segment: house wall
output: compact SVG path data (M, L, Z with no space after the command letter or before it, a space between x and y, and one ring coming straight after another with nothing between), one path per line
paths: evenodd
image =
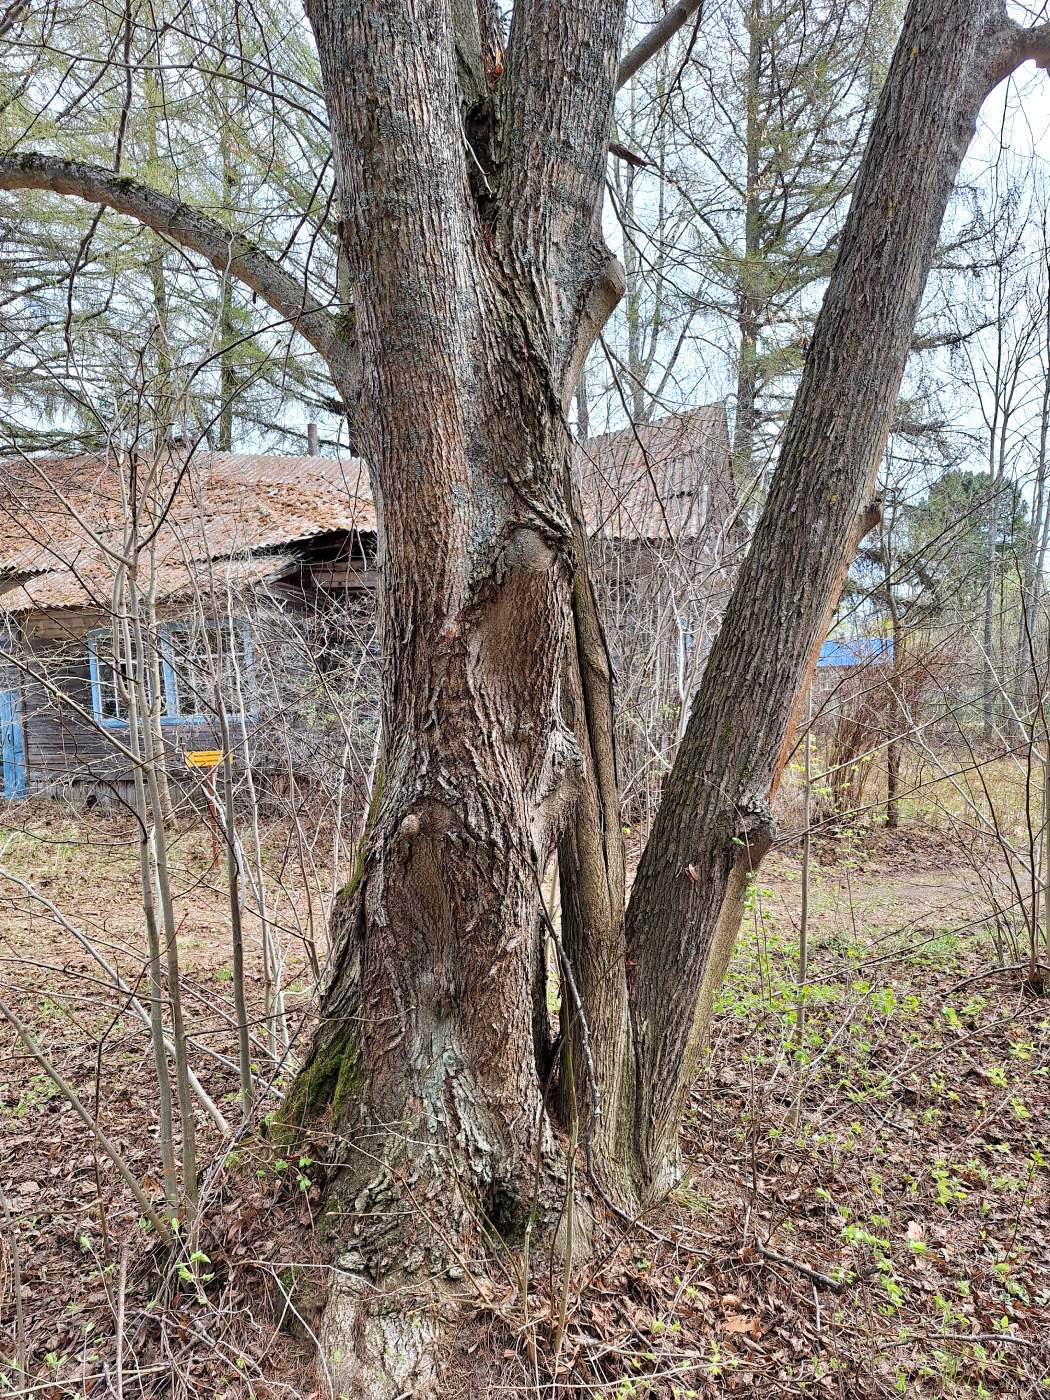
M597 593L605 622L616 693L618 764L625 810L629 822L649 823L658 802L663 779L672 761L729 594L733 571L719 556L697 541L671 542L664 540L593 541L591 551Z
M378 719L378 668L374 642L374 600L355 577L325 588L307 571L282 586L237 600L232 614L246 624L251 672L242 678L246 715L242 717L232 689L226 696L235 773L241 777L250 761L258 794L276 799L322 781L330 783L341 762L355 783L367 776ZM107 615L91 610L62 609L21 618L15 643L22 700L28 793L128 802L132 795L133 767L121 748L129 743L126 723L101 724L95 717L89 642L92 631L110 626ZM186 766L186 751L222 748L220 722L214 716L202 723L163 719L161 729L169 776L185 794L197 791L205 775ZM158 616L162 625L187 617L188 608L171 607Z
M276 583L243 593L232 609L249 623L253 699L243 724L229 697L234 768L241 778L250 764L259 796L291 804L307 796L314 805L332 800L335 789L352 809L367 789L379 725L380 697L373 552L348 552L334 540L312 544ZM671 760L731 585L736 558L725 556L725 515L718 522L718 549L705 540L594 540L592 562L616 673L620 765L630 820L647 821ZM110 621L104 611L64 608L20 617L28 792L130 800L133 772L119 746L127 743L127 726L104 727L94 721L87 636ZM186 769L185 751L221 748L218 722L172 724L162 726L168 772L182 791L198 791L203 775ZM160 620L175 621L189 612L189 605L166 608Z
M28 793L60 791L73 775L90 786L111 781L126 784L131 775L106 734L77 712L92 715L92 696L86 637L89 630L99 624L99 615L64 610L60 613L36 615L21 621L16 651L20 661L23 721Z

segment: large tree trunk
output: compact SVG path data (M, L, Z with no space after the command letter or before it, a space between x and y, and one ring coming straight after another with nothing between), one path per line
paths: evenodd
M353 317L332 311L255 245L174 199L101 167L26 152L0 158L0 188L38 188L104 203L179 241L260 294L324 355L370 465L380 519L384 688L382 767L357 872L337 903L336 957L312 1053L286 1101L286 1122L323 1115L335 1147L323 1223L336 1266L321 1338L335 1392L368 1397L434 1393L433 1309L410 1317L414 1293L446 1294L479 1244L553 1232L570 1166L555 1144L566 1097L544 1093L555 1063L541 1001L542 871L559 841L564 912L562 1054L579 1092L571 1109L599 1178L621 1201L656 1197L677 1175L677 1131L712 995L732 949L747 881L772 840L771 806L800 696L860 534L946 201L985 92L1027 56L1050 57L1050 25L1025 34L997 0L911 0L765 510L713 650L639 871L625 920L608 661L586 569L564 416L584 355L621 291L600 236L598 214L624 7L604 0L517 0L508 52L500 52L495 0L310 0L332 131L345 286ZM696 7L684 0L653 28L661 40Z
M765 511L734 589L636 878L627 914L627 945L635 1074L632 1117L623 1123L620 1156L631 1157L641 1195L658 1196L676 1177L678 1128L710 1008L736 938L747 883L774 838L771 807L802 694L864 524L919 305L951 188L985 95L1016 60L1004 9L992 0L912 0L872 130L836 265L816 326Z
M456 1277L459 1255L486 1233L513 1244L553 1223L566 1184L544 1081L553 1064L542 1012L542 870L559 837L563 899L562 1063L571 1063L584 1135L600 1180L621 1200L653 1199L676 1179L678 1125L712 995L732 949L747 881L773 839L770 808L800 695L860 535L947 197L989 83L1000 15L992 1L914 0L885 91L767 508L709 663L622 925L622 870L608 669L574 506L564 412L583 353L616 295L593 223L601 171L584 158L608 139L613 72L566 102L550 81L552 45L565 52L567 14L540 3L519 5L509 53L518 60L500 109L522 149L501 149L480 79L466 117L474 152L464 160L451 10L425 3L342 5L316 0L311 10L329 96L360 370L357 385L344 384L382 514L382 624L386 670L382 771L359 873L340 901L339 953L311 1061L292 1094L289 1115L327 1110L344 1153L325 1210L340 1269L325 1318L325 1349L340 1356L335 1384L353 1394L424 1393L430 1384L427 1328L404 1326L405 1298L389 1291ZM398 61L393 70L376 24L397 9ZM460 69L486 57L484 26L476 49L457 48ZM592 29L619 24L586 11ZM616 52L605 33L593 52Z
M542 981L541 876L577 794L608 805L614 796L584 781L584 758L573 725L590 736L594 771L605 762L602 711L590 704L587 690L604 665L571 494L570 440L562 410L587 333L579 332L609 257L590 236L608 138L621 16L580 13L607 68L559 104L546 67L554 43L566 46L565 31L546 5L520 6L511 48L519 60L505 99L526 135L512 154L490 143L483 78L467 120L475 152L465 153L459 98L463 79L493 56L485 25L432 0L341 4L315 0L310 9L328 95L360 364L359 383L342 385L371 472L381 518L380 621L384 666L383 744L374 806L358 876L340 898L338 954L311 1060L293 1090L286 1118L328 1110L343 1157L327 1194L325 1225L341 1269L327 1307L323 1338L339 1393L424 1394L431 1383L427 1326L409 1323L405 1295L378 1296L376 1286L435 1292L487 1234L513 1247L553 1229L565 1191L565 1155L556 1149L543 1091L548 1048L534 1013L534 990ZM578 849L568 885L603 883L612 922L623 872L601 870L604 852ZM575 241L571 282L551 261ZM537 201L556 162L558 193ZM485 201L499 188L502 200L489 216Z

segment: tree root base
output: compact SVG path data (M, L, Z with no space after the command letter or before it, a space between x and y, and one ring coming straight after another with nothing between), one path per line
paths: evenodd
M360 1273L336 1271L334 1275L320 1330L321 1366L334 1400L437 1400L439 1376L438 1357L442 1332L452 1302L434 1285L379 1288Z

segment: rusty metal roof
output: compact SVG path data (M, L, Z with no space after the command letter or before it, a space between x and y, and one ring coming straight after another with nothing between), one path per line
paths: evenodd
M128 559L137 535L139 566L143 579L153 574L158 600L183 596L206 583L209 562L226 561L223 579L247 584L273 575L277 552L328 532L375 531L376 519L365 467L359 460L196 453L189 457L174 450L162 460L132 460L95 456L0 463L0 606L8 611L106 604L120 559Z
M198 561L166 561L157 565L151 577L157 601L170 603L209 594L213 588L221 599L229 589L235 592L272 581L280 576L294 561L294 556L266 554L257 558ZM0 611L11 613L71 607L96 607L107 611L111 606L112 573L103 577L94 571L55 569L31 575L9 585L0 594ZM6 587L0 579L0 590Z
M718 402L651 423L634 425L619 431L593 437L578 445L577 456L585 518L590 535L619 540L695 539L716 524L721 527L737 504L731 476L727 417L724 403Z
M375 532L376 514L365 464L361 460L239 454L185 453L174 447L160 459L85 455L67 458L15 459L0 464L0 611L108 605L116 569L138 541L139 570L144 581L153 574L158 601L185 596L206 583L209 568L224 560L223 581L255 584L294 561L293 546L329 532ZM696 539L716 521L721 526L735 507L725 406L720 402L666 419L591 438L576 449L588 533L608 539Z

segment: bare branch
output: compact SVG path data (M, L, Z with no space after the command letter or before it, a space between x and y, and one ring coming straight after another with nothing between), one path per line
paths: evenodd
M703 0L680 0L679 4L674 5L622 59L617 75L617 89L621 88L670 41L692 15L702 6Z
M0 38L18 23L25 15L28 9L28 0L13 0L0 15Z
M188 205L145 184L98 165L29 152L0 157L0 190L35 189L76 197L123 213L208 260L217 271L241 281L284 317L320 353L336 377L347 370L348 353L339 320L312 297L299 281L248 239Z
M1028 28L1009 18L1004 7L990 32L986 52L986 66L984 72L986 91L990 91L1001 81L1027 61L1034 61L1038 67L1050 72L1050 22Z

